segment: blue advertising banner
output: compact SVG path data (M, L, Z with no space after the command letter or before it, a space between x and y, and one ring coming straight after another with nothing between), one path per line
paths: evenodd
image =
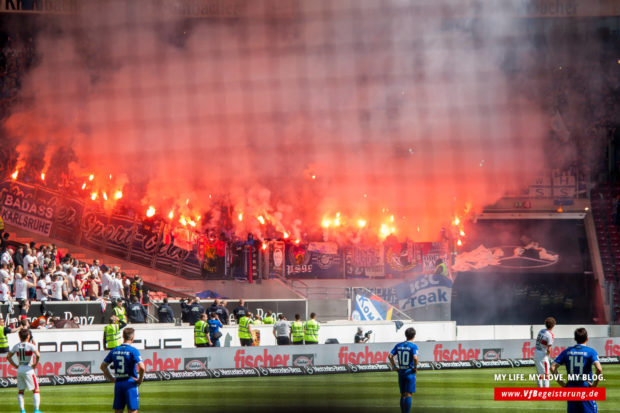
M411 281L396 285L394 289L398 298L399 308L404 311L414 308L423 307L432 304L448 304L451 302L452 286L452 280L445 276L433 274L423 274Z

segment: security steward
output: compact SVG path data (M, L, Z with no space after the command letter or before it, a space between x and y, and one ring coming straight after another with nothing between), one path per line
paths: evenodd
M200 303L200 298L194 297L191 301L190 305L186 305L184 301L180 302L182 307L187 313L187 319L190 325L194 325L202 318L202 314L204 314L205 310Z
M276 319L271 310L268 310L267 313L263 319L263 324L275 324L276 320Z
M295 320L291 324L291 341L293 345L304 345L304 324L301 320L300 314L295 314Z
M304 340L305 344L318 344L318 334L320 327L319 323L316 320L316 313L310 313L310 320L307 320L304 325Z
M436 263L436 269L435 267L434 275L441 275L447 277L449 277L449 273L447 265L441 258L436 260L435 265Z
M253 324L252 317L252 313L248 313L240 317L238 325L238 334L241 346L253 346L252 332L251 325Z
M174 312L173 310L168 303L168 298L164 298L163 303L159 306L158 311L159 324L160 323L174 323Z
M124 306L123 305L123 301L120 297L116 302L116 306L114 308L114 314L117 318L118 319L119 329L120 329L124 328L127 324L127 319L126 310Z
M113 349L121 345L122 341L120 329L118 322L119 322L118 317L111 315L109 324L104 327L104 336L103 340L105 344L105 348L109 350Z
M3 318L1 314L0 315L0 354L4 353L8 353L9 350L8 339L7 335L13 331L8 327L5 327Z
M208 317L206 313L203 313L200 320L197 321L194 326L194 341L196 347L209 347L211 344L209 333L209 326L207 322Z

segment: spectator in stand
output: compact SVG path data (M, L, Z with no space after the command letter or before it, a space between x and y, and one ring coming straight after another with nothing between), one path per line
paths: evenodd
M205 313L204 308L200 305L199 298L195 297L191 300L190 305L186 305L185 300L181 300L181 306L183 311L187 313L186 318L190 325L195 325L197 321L201 319L202 314Z
M109 286L112 281L114 278L110 272L110 268L105 265L101 267L101 276L100 274L101 281L101 285L102 291L110 290Z
M97 277L95 274L91 274L87 283L88 299L91 301L95 301L98 299L99 293L99 286Z
M128 307L127 312L130 323L146 323L147 317L148 319L148 314L145 308L138 300L137 296L132 296L130 305Z
M58 273L56 273L52 276L51 291L52 291L51 298L52 301L61 301L67 298L66 289L65 283L62 276Z
M0 251L2 252L6 251L9 245L9 237L10 237L9 233L3 233L0 238Z
M13 256L12 258L13 251L12 247L8 247L2 254L2 255L0 259L0 263L5 264L8 266L10 263L13 263Z
M23 258L24 267L22 267L29 271L32 267L33 272L34 270L34 265L37 260L35 256L33 255L31 247L26 249L26 254Z
M164 298L163 303L159 306L158 313L159 323L174 323L174 313L173 309L169 306L168 302L168 298Z
M28 299L35 299L36 295L36 285L37 282L40 277L38 277L34 270L34 263L30 263L29 267L25 273L25 279L31 284L35 285L35 287L28 287ZM47 287L51 283L51 279L48 273L51 273L51 269L48 270L47 274L43 274ZM21 269L17 269L17 272L23 275L24 271Z
M5 263L1 263L0 266L0 281L7 279L7 281L10 277L9 269L9 265Z
M20 245L17 249L17 250L13 256L13 260L16 266L24 266L23 258L24 252L24 247Z
M249 312L248 308L245 305L245 300L241 299L238 306L233 310L233 314L237 323L239 323L239 321L242 317L246 316Z
M48 323L48 319L49 321L52 316L53 318L53 313L49 311L46 311L43 315L35 319L31 324L31 328L34 329L39 329L46 328Z
M24 301L28 299L28 288L35 286L31 283L22 276L22 274L16 273L15 278L15 297L18 302Z
M19 303L19 319L21 320L26 319L28 318L28 314L30 307L30 301L28 300L24 300Z
M134 279L131 283L130 288L130 294L131 298L136 297L141 303L143 296L143 283L140 276L135 274Z
M111 280L109 286L110 296L112 300L116 300L124 297L123 285L122 280L122 276L120 272L116 272L115 278Z
M89 270L91 274L93 274L98 275L100 270L100 261L97 259L95 259Z
M0 277L0 303L5 304L9 302L11 298L10 289L7 282L9 278L8 276L6 277ZM1 317L1 312L0 315Z
M223 326L218 317L216 313L210 313L209 318L207 321L209 328L209 334L211 341L211 347L221 347L219 340L222 336L220 330Z
M47 284L44 277L41 277L38 281L36 285L36 300L40 302L41 313L46 313L46 303L51 297L49 296Z
M77 302L82 301L80 295L78 294L78 290L74 290L68 294L68 301L73 302Z

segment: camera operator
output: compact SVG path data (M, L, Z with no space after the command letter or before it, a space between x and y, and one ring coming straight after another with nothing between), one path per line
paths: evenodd
M355 343L364 343L368 342L372 333L372 331L371 330L364 333L361 327L358 327L357 332L355 335L354 340Z

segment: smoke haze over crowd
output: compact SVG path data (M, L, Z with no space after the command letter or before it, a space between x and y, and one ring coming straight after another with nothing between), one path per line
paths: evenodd
M501 15L485 21L454 14L439 0L431 8L409 7L421 2L401 1L315 0L296 3L299 7L284 15L271 15L262 2L242 2L241 17L230 19L181 19L139 2L100 1L77 16L46 24L36 39L39 62L24 78L21 105L6 122L6 129L17 143L23 160L37 153L43 170L49 168L57 148L72 148L76 158L70 167L77 176L95 175L86 191L109 195L124 188L124 198L145 210L150 204L164 216L201 216L220 201L234 206L231 216L238 230L264 234L264 227L256 217L264 217L278 230L300 239L305 231L321 226L345 225L349 237L363 227L376 234L381 231L418 240L432 240L456 216L493 202L509 191L517 191L544 167L542 144L549 128L549 115L527 100L501 69L505 54L519 21ZM221 217L211 213L213 224Z

